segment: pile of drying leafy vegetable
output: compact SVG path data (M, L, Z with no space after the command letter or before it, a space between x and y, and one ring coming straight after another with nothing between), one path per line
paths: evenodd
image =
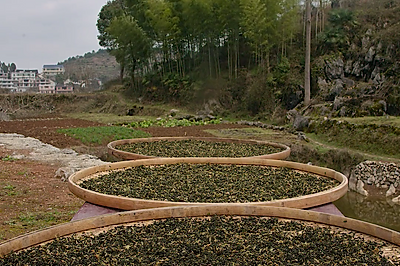
M187 218L180 219L172 218L142 226L121 226L96 235L88 234L59 238L47 244L17 253L12 253L0 259L0 265L16 265L330 265L363 265L386 266L393 265L388 259L383 256L382 250L384 244L365 240L350 233L317 226L294 221L281 221L275 218L262 218L256 217L244 218L220 216L213 216L206 219L199 219Z
M184 140L169 141L165 140L149 142L140 142L120 145L116 146L116 149L137 154L159 157L234 157L249 157L275 153L283 151L283 149L269 145L245 143L215 142L199 140L188 139Z

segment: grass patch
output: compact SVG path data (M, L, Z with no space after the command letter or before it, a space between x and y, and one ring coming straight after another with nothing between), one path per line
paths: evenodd
M400 127L400 117L390 116L373 116L371 117L359 117L353 118L347 117L339 118L335 118L335 120L339 120L346 121L353 124L368 124L385 125L389 125L393 126Z
M38 229L46 228L50 226L70 221L71 217L77 212L75 211L59 211L56 210L48 212L43 211L41 212L26 212L18 214L17 216L9 220L2 222L0 229L3 229L13 233L13 235L18 235L23 234L29 231L40 230ZM0 240L4 240L6 238L6 234L0 234Z
M132 130L134 129L118 126L106 126L102 127L96 127L78 128L58 129L57 132L65 134L79 140L85 144L105 144L112 141L122 139L143 138L147 137L151 137L151 135L145 132L138 130Z
M345 148L374 155L397 158L400 159L400 151L398 148L398 143L400 143L400 128L391 125L365 124L352 124L345 121L328 120L318 123L317 123L310 128L311 132L307 134L310 138L318 141L322 143L340 148Z
M364 156L358 153L353 152L346 149L330 149L325 147L309 145L310 144L304 145L294 144L296 145L291 145L291 154L287 160L292 161L303 163L311 163L318 166L330 168L348 175L353 167L358 164L365 160Z
M259 140L276 142L286 144L293 143L297 142L297 137L294 135L284 131L275 131L277 130L258 128L253 127L251 128L238 128L210 130L204 130L207 132L217 137L224 138L248 139L254 139Z
M17 191L15 191L16 187L10 184L6 184L8 185L3 186L3 191L1 194L0 192L0 196L4 195L7 196L15 196L17 195Z
M7 185L2 188L9 190L14 190L15 188L15 186L11 185L7 184L9 185Z
M311 133L306 134L310 139L320 143L322 145L324 145L341 150L347 150L350 152L357 153L361 154L362 153L365 159L372 160L382 160L383 157L387 161L393 161L398 162L400 159L400 151L396 154L391 154L385 153L385 148L380 146L376 143L370 143L366 144L360 143L352 143L357 141L349 137L344 140L343 139L338 141L336 139L330 138L319 134ZM331 149L318 146L313 147L320 153L322 154L326 153L326 149L332 150ZM352 144L345 144L350 143Z
M14 161L19 160L9 155L5 155L7 156L1 158L2 161Z

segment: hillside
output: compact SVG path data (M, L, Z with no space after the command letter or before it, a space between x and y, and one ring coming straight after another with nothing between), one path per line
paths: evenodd
M292 30L298 33L291 36L290 43L287 39L273 45L265 51L267 62L254 56L254 50L251 45L252 39L239 39L232 37L233 45L229 42L201 44L199 50L190 50L179 52L179 59L161 55L159 50L153 48L153 58L162 57L161 61L154 65L138 64L125 64L125 87L134 97L150 101L173 102L182 105L205 105L211 102L218 107L213 110L215 114L222 111L246 113L261 119L275 114L279 117L286 111L294 108L306 115L333 117L356 117L370 115L400 115L399 61L400 19L397 15L400 9L400 0L361 0L349 1L341 0L339 5L324 4L320 6L313 0L312 25L313 32L312 36L311 81L311 106L305 110L301 110L304 93L304 56L303 37L300 26ZM62 62L66 69L66 77L75 80L100 79L103 83L119 76L119 67L114 57L105 50L100 50L87 53L83 56L76 56ZM142 59L133 62L150 62ZM137 68L132 72L129 66ZM105 10L113 7L106 5ZM238 30L246 30L239 26Z
M400 1L370 1L366 0L345 8L333 10L329 13L328 24L325 30L319 37L319 43L314 55L313 68L314 89L315 93L314 101L317 114L326 116L355 117L370 115L400 115L399 63L400 20L397 14L400 10Z
M59 63L64 65L66 71L65 78L68 78L74 81L96 79L100 80L104 83L119 76L119 65L116 61L114 57L112 56L105 50L100 49L96 53L95 51L89 52L82 56L71 57L64 61Z

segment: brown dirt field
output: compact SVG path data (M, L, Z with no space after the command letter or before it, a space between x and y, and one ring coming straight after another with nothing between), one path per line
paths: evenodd
M14 151L6 149L0 145L0 242L37 229L69 221L84 202L68 191L67 184L54 176L59 166L43 163L34 162L27 160L9 160L9 156L13 155ZM56 132L57 129L62 128L98 126L104 126L103 124L77 119L53 117L47 118L7 121L0 121L0 133L16 133L35 138L59 148L73 148L82 152L99 149L105 150L105 147L93 147L89 149L78 140ZM167 136L212 136L203 130L208 129L242 128L247 126L228 124L166 128L157 127L142 129L155 137ZM28 151L18 151L19 154L30 152Z
M0 219L0 241L11 238L30 231L56 224L69 221L84 202L68 191L67 183L58 178L54 178L54 174L58 167L57 165L53 165L25 160L7 160L8 156L13 154L13 151L0 147Z

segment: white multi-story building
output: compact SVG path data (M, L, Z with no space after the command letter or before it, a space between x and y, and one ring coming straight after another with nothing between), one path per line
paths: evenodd
M37 87L36 78L38 74L38 70L15 70L17 71L11 73L10 76L14 84L14 86L18 88L18 92L24 92L28 90L32 90L37 89Z
M0 79L3 79L8 78L8 73L6 73L2 70L0 68Z
M10 79L8 73L6 73L1 70L0 71L0 89L7 89L11 91L16 91L17 88L14 83L12 79Z
M42 74L47 78L54 78L58 75L61 75L65 73L65 70L63 65L44 65Z
M48 94L65 93L74 93L74 88L72 84L62 84L58 85L49 77L54 77L59 74L64 73L64 69L62 65L50 66L45 65L43 69L44 69L44 73L39 74L37 70L17 70L14 72L9 73L5 73L0 70L0 89L6 89L12 92L24 92L31 91Z
M11 72L11 79L17 80L30 79L35 79L38 74L38 70L21 70L19 69L14 72Z
M0 88L3 89L7 89L11 91L16 91L17 87L15 86L13 81L12 79L4 78L0 78Z

